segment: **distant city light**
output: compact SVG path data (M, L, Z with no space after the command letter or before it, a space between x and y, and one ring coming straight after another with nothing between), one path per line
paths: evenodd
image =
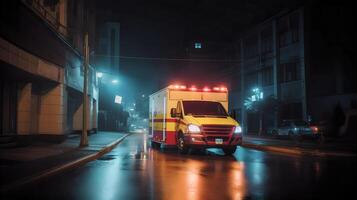
M101 72L97 72L96 75L98 78L102 78L103 77L103 73Z
M112 81L113 84L117 84L118 82L119 81L115 79L113 80Z
M252 91L256 93L259 92L259 88L253 88Z
M121 104L122 102L122 97L117 95L116 94L114 103Z
M251 96L251 100L252 102L256 101L259 101L263 99L264 95L262 91L260 91L260 88L254 88L252 89L253 95Z

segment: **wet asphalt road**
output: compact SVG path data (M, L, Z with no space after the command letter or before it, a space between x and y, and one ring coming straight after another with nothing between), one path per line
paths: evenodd
M205 200L212 199L216 200L223 199L342 199L351 195L348 199L353 199L357 190L356 177L357 160L349 158L329 158L295 157L258 151L240 147L234 156L224 156L220 150L213 149L205 152L199 152L192 155L180 155L173 151L163 151L151 149L145 135L135 134L128 137L111 152L99 159L76 169L29 186L18 191L10 198L35 199L71 199L96 200L164 199L177 200L188 199L192 200L201 199Z

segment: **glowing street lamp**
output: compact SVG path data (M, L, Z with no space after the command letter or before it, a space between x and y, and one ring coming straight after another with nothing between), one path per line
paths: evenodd
M119 82L117 81L119 80L115 79L111 81L113 84L117 84Z
M103 73L101 72L97 72L96 75L98 78L102 78L103 77Z
M259 88L254 88L252 89L253 95L251 96L251 100L254 101L259 101L263 99L264 95L262 91L261 92Z

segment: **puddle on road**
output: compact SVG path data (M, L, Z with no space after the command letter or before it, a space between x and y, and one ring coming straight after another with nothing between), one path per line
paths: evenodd
M116 158L116 156L112 155L105 155L97 159L98 160L107 161L112 160Z

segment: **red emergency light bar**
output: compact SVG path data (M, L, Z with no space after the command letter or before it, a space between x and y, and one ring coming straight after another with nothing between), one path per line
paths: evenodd
M170 84L169 89L180 90L184 90L195 91L212 92L210 91L217 92L228 92L228 90L226 87L222 87L224 86L209 88L211 87L206 86L201 89L198 89L196 86L192 85L191 87L187 88L188 87L184 85L180 85L176 84L175 85L171 85Z
M213 90L216 91L226 92L227 90L227 88L225 87L214 87Z

